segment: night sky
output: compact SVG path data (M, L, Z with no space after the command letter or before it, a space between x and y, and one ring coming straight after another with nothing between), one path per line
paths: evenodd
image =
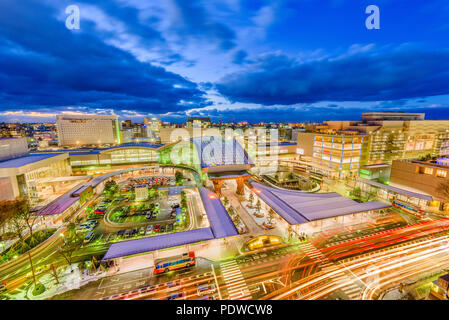
M346 0L283 0L279 1L227 0L98 0L94 1L36 0L0 0L0 121L55 121L55 114L76 113L118 114L120 118L141 121L144 116L157 116L171 122L183 122L189 116L209 116L214 121L288 121L357 120L363 111L402 111L425 112L428 119L449 119L449 0L380 0L368 1ZM365 8L372 3L380 8L380 30L368 30L365 26ZM65 26L68 5L77 5L80 10L80 30L70 30Z

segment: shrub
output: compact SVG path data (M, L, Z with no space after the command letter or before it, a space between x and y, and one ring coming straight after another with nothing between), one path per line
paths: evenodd
M36 296L42 294L46 290L45 286L41 283L37 283L32 292L33 296Z

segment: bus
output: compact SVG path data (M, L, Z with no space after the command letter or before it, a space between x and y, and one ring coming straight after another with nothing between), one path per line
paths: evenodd
M423 210L415 207L415 206L408 204L395 200L392 203L393 206L401 209L408 213L416 215L421 218L426 218L426 216L422 214L422 213L426 212Z
M158 259L155 260L154 269L154 274L160 274L175 270L192 266L196 264L194 251L190 251L190 252L168 258Z

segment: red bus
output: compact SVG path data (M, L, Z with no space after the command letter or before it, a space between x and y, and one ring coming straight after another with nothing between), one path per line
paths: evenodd
M179 269L196 265L195 257L195 253L191 250L190 252L175 256L166 258L156 259L154 263L154 274L160 274Z

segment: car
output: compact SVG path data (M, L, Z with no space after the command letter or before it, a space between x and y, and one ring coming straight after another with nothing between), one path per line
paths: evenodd
M94 239L94 235L92 231L88 233L85 237L83 241L84 243L88 243L92 241Z
M148 225L146 231L147 234L151 233L153 230L153 226L152 225Z
M185 293L183 292L178 292L180 293L175 293L169 296L167 296L165 300L172 300L186 296L185 295Z
M207 296L200 296L195 300L215 300L215 297L213 296L209 296L205 295Z
M156 286L152 285L154 286L152 286L146 285L148 286L141 287L139 290L141 293L152 292L156 290Z
M165 232L165 226L162 226L158 229L160 229L160 232Z
M117 232L117 236L119 237L123 235L124 231L122 229Z
M130 237L132 229L131 231L131 229L127 229L124 234L125 239L126 238Z
M144 235L146 230L145 227L141 227L139 230L139 235Z
M138 231L138 229L136 228L134 228L131 233L131 236L133 236L137 235Z
M212 294L216 292L216 289L215 284L203 283L204 284L199 284L198 287L197 292L198 296L202 296Z
M157 232L159 232L160 228L160 225L158 224L157 223L154 227L154 231Z
M177 287L181 285L181 281L179 280L175 280L173 281L167 282L167 287L169 292L170 291L176 290L176 286Z
M98 215L104 214L106 210L98 209L97 208L94 212L94 214L100 214Z
M155 208L159 208L159 206L160 206L158 202L155 203Z
M140 291L138 290L134 290L130 292L129 291L127 298L130 298L136 296L140 294Z

